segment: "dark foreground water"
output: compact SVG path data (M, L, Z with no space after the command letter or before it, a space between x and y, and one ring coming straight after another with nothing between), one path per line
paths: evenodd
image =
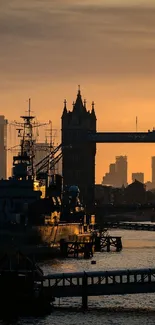
M150 325L155 324L155 294L141 294L135 295L93 297L89 297L89 310L84 313L79 309L81 305L81 299L77 298L64 298L60 300L56 300L53 312L49 315L35 318L33 317L23 317L9 321L1 321L0 324L35 325L71 325L104 324L111 325L115 324L120 325L130 325L145 324ZM125 268L138 268L155 267L155 232L118 230L111 230L110 234L122 235L123 249L121 253L98 253L93 256L96 261L96 265L92 265L90 260L79 259L79 260L70 259L50 261L48 263L41 265L45 273L56 272L61 272L91 270L103 270Z

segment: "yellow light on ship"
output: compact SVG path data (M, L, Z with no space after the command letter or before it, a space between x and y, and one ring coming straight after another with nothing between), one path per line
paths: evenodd
M91 215L91 224L94 225L95 223L95 215Z
M40 186L39 190L42 192L41 198L45 198L45 186Z
M35 180L34 183L34 191L41 191L42 195L41 193L41 198L45 198L45 186L44 185L40 186L38 181Z

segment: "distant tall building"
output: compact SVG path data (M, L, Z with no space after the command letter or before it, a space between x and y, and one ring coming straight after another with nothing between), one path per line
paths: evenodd
M115 188L116 184L116 165L117 164L113 163L109 165L109 172L105 174L105 177L104 175L102 185L105 185L114 186Z
M47 142L43 143L35 143L35 160L34 158L35 164L36 164L47 156L50 152L50 148L49 143L45 143Z
M0 179L6 179L7 177L7 121L4 116L1 115L0 118Z
M117 156L116 159L116 166L117 182L117 186L119 187L123 186L121 185L127 186L127 156Z
M155 156L153 156L152 159L152 183L155 184Z
M109 172L105 174L105 175L103 178L102 185L109 185L114 187L118 187L127 186L127 156L117 156L116 158L116 162L109 165Z
M113 175L115 175L116 170L116 166L115 163L113 163L109 165L109 173Z
M132 182L134 182L136 180L142 183L144 183L144 173L140 172L135 172L137 173L132 173Z

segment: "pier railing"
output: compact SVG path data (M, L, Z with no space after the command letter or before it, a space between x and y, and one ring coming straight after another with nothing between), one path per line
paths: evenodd
M85 272L67 273L51 274L44 276L44 284L43 289L47 297L82 297L82 302L83 308L87 308L87 302L88 296L114 295L135 294L142 293L155 292L155 268L153 269L141 269L119 270L101 271Z

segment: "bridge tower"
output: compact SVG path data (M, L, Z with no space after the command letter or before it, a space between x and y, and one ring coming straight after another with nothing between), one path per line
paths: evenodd
M80 190L80 198L83 204L87 207L87 211L91 211L93 206L94 200L95 171L96 142L88 143L87 138L88 133L92 133L96 132L96 117L94 107L94 102L92 102L92 106L90 110L87 110L86 104L86 100L83 101L81 95L80 86L79 86L76 100L73 104L73 107L71 111L67 109L67 103L65 99L64 103L64 107L62 117L62 150L63 154L62 165L64 188L68 188L72 185L77 185Z

